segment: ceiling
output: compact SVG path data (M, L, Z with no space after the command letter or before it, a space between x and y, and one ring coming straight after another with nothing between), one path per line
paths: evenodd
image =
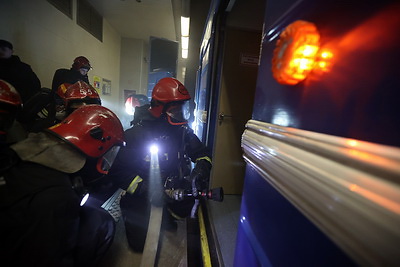
M176 41L178 36L180 35L180 16L181 12L180 7L180 1L172 0L87 0L122 37L127 38L144 39L147 43L150 36L158 37ZM178 32L176 32L176 28L178 28Z

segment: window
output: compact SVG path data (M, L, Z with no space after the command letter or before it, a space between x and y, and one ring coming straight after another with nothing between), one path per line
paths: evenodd
M72 19L72 0L46 0L60 11L66 15L70 18Z
M100 41L102 41L103 35L103 19L101 15L85 0L78 0L77 3L77 24L81 26L83 28L90 33Z

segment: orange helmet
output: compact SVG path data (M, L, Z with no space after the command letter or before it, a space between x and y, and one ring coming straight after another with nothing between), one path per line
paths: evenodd
M82 68L84 68L90 70L91 68L90 62L89 61L86 57L82 56L80 56L75 58L72 67L73 69L78 70Z
M65 140L86 155L93 158L98 158L103 156L108 151L115 146L124 146L123 128L119 119L113 112L105 107L97 105L87 105L77 109L60 123L53 126L48 129L49 132Z
M22 104L21 98L19 94L15 88L9 83L3 80L0 80L0 102L9 105L19 108Z
M189 93L183 84L176 79L175 78L167 77L168 78L163 78L159 80L157 84L154 87L152 93L152 99L165 103L167 103L175 101L183 101L188 100L191 98Z
M188 102L191 98L189 93L185 86L175 78L168 77L160 80L158 82L154 87L152 93L152 98L150 111L156 118L160 117L162 113L167 114L168 122L173 125L179 125L187 123L187 121L189 114L189 104Z

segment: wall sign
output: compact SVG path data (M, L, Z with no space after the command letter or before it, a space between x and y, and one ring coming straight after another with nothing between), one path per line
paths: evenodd
M256 66L258 65L259 57L258 55L250 54L241 53L240 61L241 65Z
M99 92L100 92L101 86L101 82L102 78L98 76L93 76L93 87Z
M111 80L108 80L103 78L102 81L102 94L105 95L111 95Z

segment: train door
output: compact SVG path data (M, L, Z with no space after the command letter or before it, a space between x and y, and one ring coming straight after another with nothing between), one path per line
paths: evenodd
M398 246L400 242L400 138L400 75L398 64L400 56L400 3L396 0L373 1L355 0L342 1L290 0L268 0L266 5L262 45L252 117L242 136L243 155L247 163L236 242L236 254L233 266L397 266L400 261Z
M210 116L216 105L214 100L217 93L215 86L213 86L217 71L215 71L217 65L218 59L216 55L219 32L217 29L217 25L220 20L221 14L221 6L223 5L220 0L212 0L209 11L208 17L205 24L205 28L203 33L200 51L199 68L197 72L197 78L195 93L195 101L196 107L194 111L195 117L194 124L192 127L196 134L204 144L211 148L213 143L213 138L215 126L215 122L212 116Z
M223 187L226 194L241 194L242 190L245 165L240 144L241 140L241 136L245 128L245 124L251 117L254 93L256 84L258 59L261 36L260 32L244 30L235 28L227 27L224 42L224 50L218 111L216 115L218 116L218 122L216 128L216 136L214 148L213 171L211 179L212 183L212 187Z
M240 144L241 137L246 122L251 116L257 73L258 58L260 45L265 1L261 0L219 1L214 0L211 5L208 21L203 35L196 91L196 123L195 132L205 144L213 150L213 170L211 178L211 187L223 186L226 194L241 194L244 174L244 164Z

